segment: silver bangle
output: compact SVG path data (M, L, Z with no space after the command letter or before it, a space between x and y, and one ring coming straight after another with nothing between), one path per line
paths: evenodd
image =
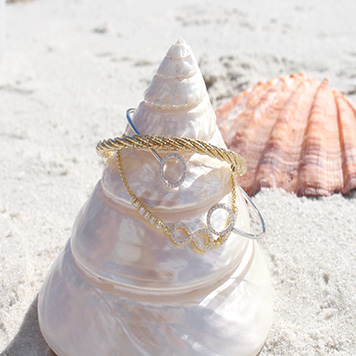
M257 213L259 217L262 228L261 232L257 234L250 234L235 227L234 226L232 231L238 234L242 235L251 239L259 239L263 237L266 231L266 225L264 219L262 215L257 207L248 195L241 186L238 186L241 191L242 192L246 202L251 204L254 209Z
M266 225L262 215L257 207L245 191L238 184L238 186L241 191L246 202L251 204L251 205L259 217L262 228L262 231L257 234L248 233L235 227L227 228L228 229L235 233L251 239L261 239L264 235L266 231ZM169 155L162 159L156 151L150 148L149 150L157 160L160 164L159 172L161 180L167 188L174 188L180 185L184 180L186 174L187 168L185 163L182 157L179 158L175 156L173 157L176 158L180 161L183 166L183 174L179 181L175 183L171 183L166 180L163 175L163 167L168 158L165 158ZM134 124L131 117L131 113L137 109L131 108L126 111L126 117L129 124L131 128L137 136L142 136ZM225 204L215 204L209 211L208 215L214 211L219 208L223 208L229 212L230 207ZM217 234L220 234L213 229ZM225 205L229 208L228 210L225 206ZM209 228L212 229L211 225ZM208 220L209 223L209 217ZM222 232L225 233L225 231Z

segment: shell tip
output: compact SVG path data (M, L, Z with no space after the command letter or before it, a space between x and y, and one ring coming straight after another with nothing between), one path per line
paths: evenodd
M177 46L186 45L186 43L184 39L180 36L179 35L178 39L175 44Z
M182 37L179 37L177 41L170 47L165 57L178 59L186 57L193 54L190 47L185 41Z

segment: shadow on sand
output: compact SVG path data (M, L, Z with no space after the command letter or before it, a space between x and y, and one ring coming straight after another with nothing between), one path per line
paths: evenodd
M42 335L39 327L37 309L37 305L38 295L32 303L27 312L25 316L21 326L18 332L6 349L2 352L0 356L57 356L49 347L46 343Z

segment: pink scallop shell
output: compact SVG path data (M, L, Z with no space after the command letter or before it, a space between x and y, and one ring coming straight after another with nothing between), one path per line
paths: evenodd
M249 194L254 195L263 187L279 187L299 195L318 196L341 192L345 194L356 187L356 108L346 96L328 86L327 78L321 84L314 78L308 78L302 73L279 78L275 78L257 85L238 94L216 110L218 125L228 147L242 155L247 161L248 171L238 182Z

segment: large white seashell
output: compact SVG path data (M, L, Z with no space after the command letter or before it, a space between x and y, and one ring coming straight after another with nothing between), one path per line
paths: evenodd
M263 345L271 325L271 290L268 272L256 242L232 233L225 245L202 254L196 253L191 245L178 246L146 222L131 205L119 175L115 158L109 158L106 163L103 175L90 198L77 217L72 234L65 249L53 265L40 293L38 308L41 331L51 348L60 356L137 355L163 356L174 355L181 356L202 355L206 356L255 355ZM181 39L169 49L134 116L134 123L142 134L172 135L198 138L220 146L225 146L215 122L215 115L210 103L202 76L189 46ZM185 182L176 189L168 190L163 187L158 177L158 164L149 152L125 149L122 153L124 169L131 188L158 216L168 223L183 221L193 230L203 227L209 207L219 202L231 203L230 169L225 163L202 155L182 153L188 168ZM238 193L238 215L236 224L240 229L249 230L249 216L243 197ZM134 134L128 127L125 133Z

